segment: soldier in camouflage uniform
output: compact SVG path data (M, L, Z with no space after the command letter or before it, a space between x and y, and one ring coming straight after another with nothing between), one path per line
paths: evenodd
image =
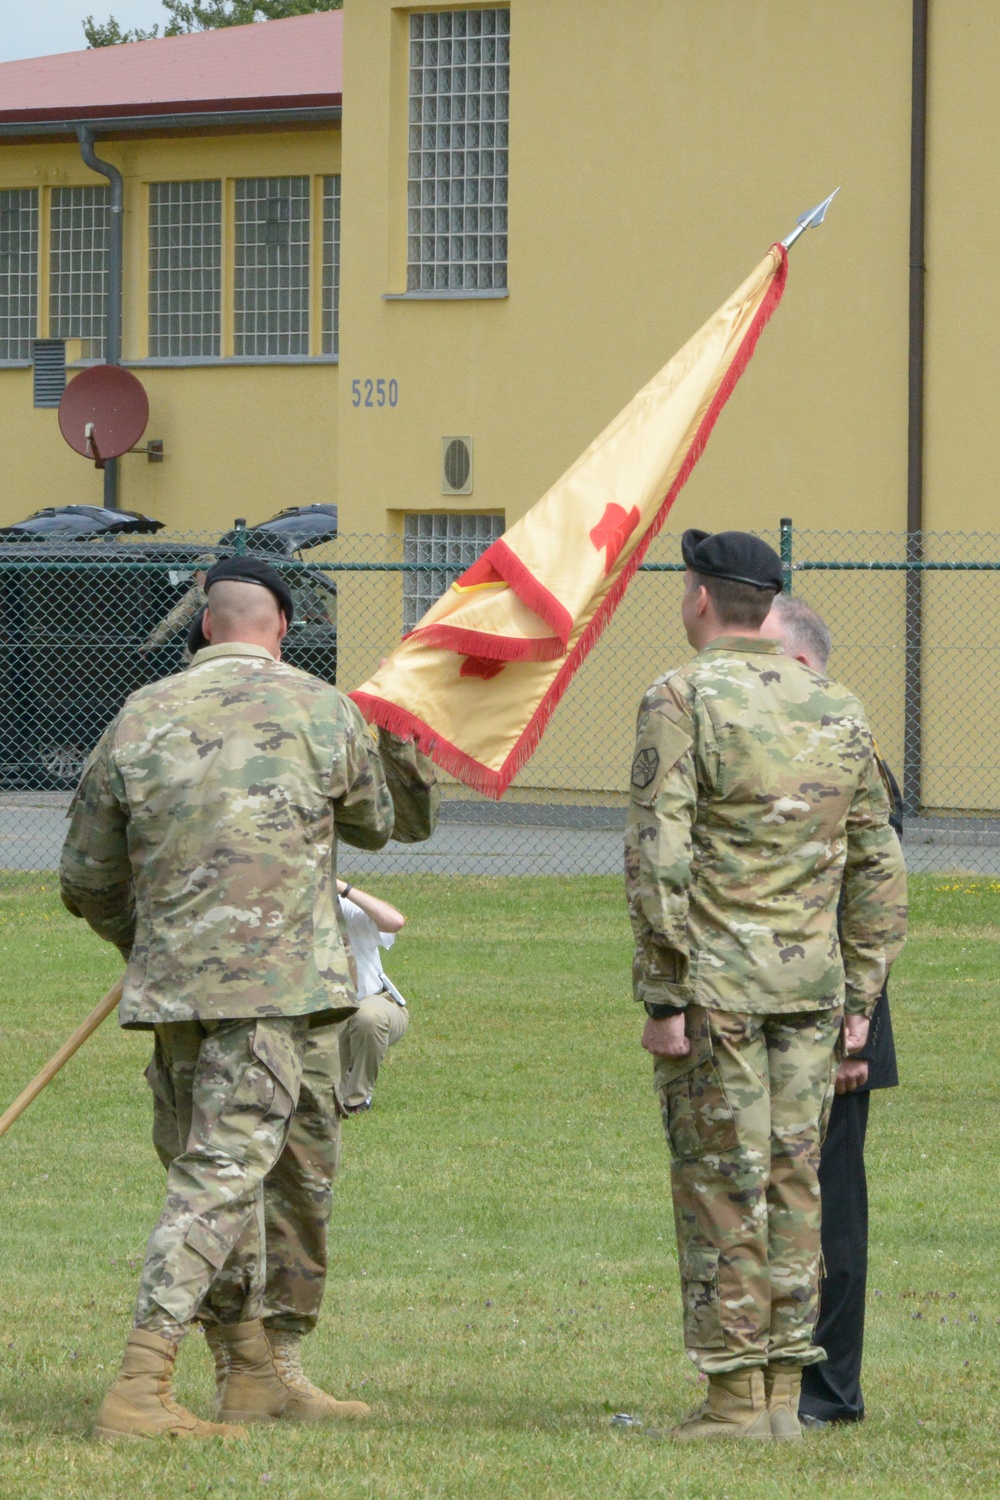
M780 560L766 544L746 534L687 531L681 546L687 569L682 615L696 658L653 684L639 710L626 845L626 885L635 940L634 989L648 1016L642 1044L655 1056L654 1076L670 1150L687 1353L708 1379L708 1401L672 1433L679 1440L716 1437L799 1438L797 1410L802 1367L824 1357L811 1340L816 1318L820 1244L819 1149L844 1033L848 1051L860 1050L888 968L905 939L905 872L864 711L848 691L782 654L759 630L781 583ZM842 942L837 941L837 904L844 884Z
M263 1195L266 1259L263 1323L273 1357L286 1382L299 1393L298 1416L305 1420L320 1420L328 1414L323 1403L330 1401L304 1375L301 1364L301 1339L316 1328L328 1274L328 1234L334 1181L340 1160L341 1126L338 1102L341 1071L340 1024L310 1029L299 1096L284 1152L265 1179ZM434 831L441 803L433 764L414 747L381 730L380 735L386 777L394 807L394 840L410 843L428 839ZM225 1326L208 1324L205 1332L215 1359L220 1414L226 1415L232 1403L232 1355ZM347 958L354 964L343 924ZM352 972L352 996L357 993L356 979ZM343 919L340 901L336 902L338 919Z
M210 602L205 631L212 643L188 671L134 693L91 755L74 802L61 867L63 901L129 959L119 1017L123 1027L154 1030L156 1049L152 1070L157 1145L168 1167L166 1206L150 1238L124 1363L97 1416L99 1436L242 1436L241 1427L203 1423L174 1402L169 1386L178 1344L197 1315L215 1318L231 1330L235 1352L230 1415L242 1399L254 1417L299 1415L302 1402L273 1359L262 1325L261 1184L282 1153L300 1088L309 1030L351 1014L351 977L336 918L335 869L337 839L377 850L393 832L393 806L376 743L354 705L336 689L280 662L280 644L293 613L292 599L279 573L260 560L243 558L217 563L206 579ZM241 1306L226 1294L234 1280L246 1289ZM360 1403L343 1403L341 1414L366 1410ZM231 1256L244 1267L234 1279Z

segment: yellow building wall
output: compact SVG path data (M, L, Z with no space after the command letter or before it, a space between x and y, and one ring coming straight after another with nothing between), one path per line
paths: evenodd
M1000 533L1000 427L998 423L997 326L1000 310L1000 201L996 179L997 142L1000 137L1000 97L995 86L1000 64L1000 10L979 0L951 0L931 6L929 37L926 404L925 521L926 529Z
M385 301L404 287L407 15L386 0L348 0L345 12L344 206L339 485L346 529L381 530L388 510L502 510L510 520L530 505L811 204L843 185L827 224L794 250L787 296L676 511L678 523L772 528L783 513L810 527L899 529L905 521L910 4L902 0L802 4L802 0L630 0L616 7L599 0L511 0L509 297L503 300ZM475 440L474 491L466 500L440 495L441 436L467 434ZM351 406L352 379L396 377L400 399L394 411Z
M238 365L146 366L148 272L147 185L151 181L296 175L322 176L340 172L339 129L98 141L98 154L119 167L125 179L123 357L143 382L151 403L146 438L163 439L166 457L161 465L134 454L120 460L119 504L164 521L170 530L219 532L237 516L260 521L286 505L336 501L337 364L272 362ZM0 524L8 524L45 505L103 503L103 474L69 449L58 432L57 412L32 407L32 371L0 367ZM87 170L75 145L36 144L0 147L0 187L99 185L105 180Z
M512 0L508 298L385 300L405 287L408 12L385 0L346 0L341 263L341 372L335 364L145 368L145 182L175 178L332 173L342 169L338 130L100 143L126 176L125 350L151 395L148 436L165 440L166 463L122 459L121 504L163 519L172 530L222 531L237 514L256 520L285 505L337 500L342 534L397 531L406 511L524 512L810 205L841 185L827 224L793 249L788 291L669 524L775 530L783 514L802 532L902 532L906 518L906 481L911 2L900 0ZM933 531L999 531L993 498L1000 461L992 310L1000 248L1000 205L985 173L999 125L1000 17L980 0L932 4L930 28L925 526ZM676 583L643 577L569 693L520 783L528 796L614 794L627 766L633 701L652 676L687 655L675 623ZM997 802L989 745L1000 731L1000 703L972 702L954 676L955 615L982 606L985 574L960 583L928 580L924 674L925 803L941 807L988 808ZM902 577L819 573L796 577L796 588L828 615L840 648L833 669L863 693L890 762L902 767ZM101 503L102 477L61 442L54 412L32 410L30 370L0 370L0 523L48 503ZM340 682L350 687L367 675L401 629L400 576L341 574ZM0 186L98 183L70 144L0 147ZM475 485L468 498L441 495L441 437L472 435ZM354 406L354 381L397 381L397 406ZM859 542L827 538L822 555L844 559ZM365 561L365 543L356 541L348 560ZM964 746L957 786L953 746Z
M999 313L1000 211L996 180L996 144L1000 134L1000 101L995 84L1000 66L1000 11L976 0L931 4L929 22L924 525L928 531L958 533L947 543L938 540L935 556L998 561L997 551L976 541L974 533L1000 534L1000 425L996 327ZM996 748L1000 734L1000 687L989 655L997 644L997 575L971 573L956 577L933 575L925 580L924 733L925 760L924 801L931 806L977 809L998 806ZM955 650L957 636L966 642L965 650Z

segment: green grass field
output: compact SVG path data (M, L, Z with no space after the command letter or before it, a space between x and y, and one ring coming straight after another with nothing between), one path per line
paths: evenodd
M913 880L913 935L893 978L893 1005L904 1087L873 1098L869 1142L872 1233L866 1391L869 1419L862 1427L811 1435L801 1446L731 1445L683 1450L607 1423L621 1409L663 1428L696 1403L699 1387L682 1352L667 1157L629 988L629 937L619 883L609 879L409 880L383 887L411 918L389 970L411 1001L414 1025L385 1068L372 1114L349 1121L334 1217L334 1268L322 1325L307 1347L307 1369L330 1390L370 1401L375 1419L354 1428L254 1430L247 1444L95 1446L87 1437L94 1413L122 1353L145 1239L159 1208L162 1175L149 1141L149 1106L142 1074L149 1042L106 1025L0 1144L0 1496L213 1498L244 1493L288 1500L432 1497L657 1497L994 1496L1000 1493L1000 1283L995 1262L1000 882L926 876ZM117 976L117 958L64 913L52 886L0 895L0 1105L10 1100ZM198 1335L181 1348L178 1394L200 1414L210 1412L209 1356Z

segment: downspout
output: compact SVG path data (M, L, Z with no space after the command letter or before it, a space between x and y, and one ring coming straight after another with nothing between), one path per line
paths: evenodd
M111 191L111 212L104 358L108 365L119 365L121 360L122 303L123 297L123 208L124 190L122 174L115 166L97 157L94 150L94 137L91 128L82 124L75 127L83 160L90 169L108 180ZM104 468L104 507L118 510L118 459L108 459Z
M927 86L928 70L928 0L913 0L910 191L908 413L906 560L915 564L923 561L924 504L923 497L926 267L925 263ZM905 576L905 653L903 780L904 810L909 817L918 815L922 799L922 677L923 575L920 569L908 569Z

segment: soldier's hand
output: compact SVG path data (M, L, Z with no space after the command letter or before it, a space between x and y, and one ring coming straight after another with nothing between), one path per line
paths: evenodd
M868 1079L869 1065L867 1061L857 1058L848 1058L841 1063L836 1076L835 1085L835 1093L840 1094L852 1092L866 1084Z
M685 1016L681 1014L676 1016L660 1019L647 1018L641 1041L642 1046L653 1056L682 1057L690 1053L690 1042L685 1031Z
M862 1015L844 1015L844 1030L845 1050L848 1057L864 1049L868 1039L869 1025L869 1019Z

